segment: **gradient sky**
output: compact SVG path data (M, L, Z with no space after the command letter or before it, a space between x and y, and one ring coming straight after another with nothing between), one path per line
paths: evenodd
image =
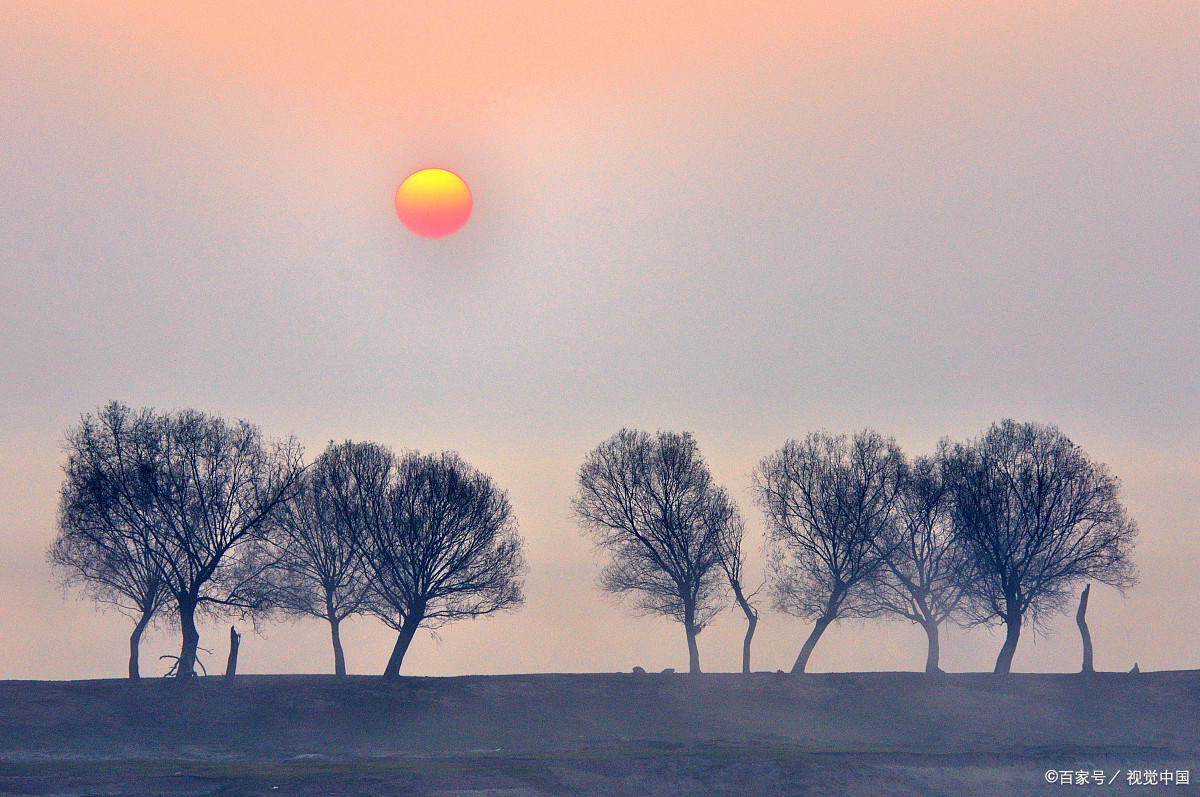
M64 430L108 399L161 408L193 407L258 421L270 435L297 435L313 458L330 439L372 439L400 449L455 449L509 490L528 546L527 605L517 613L419 633L404 666L409 674L685 668L683 630L668 620L637 618L594 586L598 560L568 512L576 471L586 451L622 426L693 430L719 479L738 497L748 517L753 570L761 574L762 519L747 490L753 465L791 436L872 426L895 436L910 454L930 451L940 436L973 436L1001 417L1054 422L1123 480L1127 506L1140 525L1139 584L1125 598L1105 586L1093 591L1089 613L1099 669L1200 668L1200 4L1193 2L605 2L87 3L0 3L0 679L121 676L130 625L54 588L43 553L53 534ZM403 176L428 165L454 170L471 184L475 213L458 235L430 242L407 233L396 220L391 199ZM925 635L914 624L838 622L819 642L811 670L919 669ZM317 621L269 626L243 640L241 669L251 672L331 670L327 627ZM1014 669L1074 670L1080 658L1071 616L1020 643ZM756 669L789 668L809 624L766 611L754 647ZM380 672L394 637L378 621L362 620L343 631L351 672ZM946 669L990 669L1002 637L979 629L945 635ZM703 667L737 669L743 620L732 609L699 637ZM158 655L178 649L170 627L143 644L143 672L159 672ZM209 627L202 642L224 660L223 631Z

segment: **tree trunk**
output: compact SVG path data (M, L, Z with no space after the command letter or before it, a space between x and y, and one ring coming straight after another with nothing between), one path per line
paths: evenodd
M940 654L939 631L939 625L937 621L927 620L921 623L927 635L928 646L925 672L928 674L933 674L941 672L939 664Z
M240 635L236 630L234 626L230 627L230 648L225 675L226 679L232 679L236 674L238 653L240 644Z
M748 605L744 605L743 609L746 614L748 626L743 642L742 669L743 674L749 674L751 671L751 644L758 620L758 614L751 609Z
M685 630L687 638L689 657L689 673L701 673L699 659L698 647L696 639L698 632L693 624L685 623Z
M413 614L406 618L400 629L395 646L383 673L384 678L393 679L398 678L403 659L424 615Z
M194 677L199 636L194 617L196 606L195 601L183 600L178 603L182 635L182 645L176 668L176 677L182 679Z
M743 675L751 672L750 656L752 639L755 632L758 619L758 614L743 594L739 580L731 577L731 584L735 598L742 610L747 620L747 630L743 642L742 669Z
M1082 642L1083 656L1081 672L1086 674L1094 672L1093 659L1093 648L1089 630L1085 618L1090 588L1090 584L1085 586L1082 592L1076 617L1076 621L1080 631Z
M143 614L135 626L131 634L129 641L129 649L128 676L130 680L135 681L140 680L139 660L140 640L145 629L149 623L151 618L149 614Z
M331 634L334 657L335 675L340 676L346 676L346 668L344 655L340 637L340 619L331 615L328 619L331 626Z
M833 619L827 615L821 615L816 621L813 629L803 646L793 666L791 673L796 674L804 673L810 656L819 639Z
M689 655L689 673L695 674L701 672L699 661L699 656L696 638L699 632L695 625L694 618L694 608L690 605L685 604L684 619L684 625Z
M1005 618L1006 630L1006 638L996 661L994 672L998 674L1009 674L1019 638L1022 619L1020 615L1011 615Z

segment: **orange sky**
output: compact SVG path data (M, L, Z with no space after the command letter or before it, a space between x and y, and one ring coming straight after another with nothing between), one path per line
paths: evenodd
M863 28L872 22L895 24L888 11L877 11L872 21L843 3L820 4L806 9L773 2L712 3L680 2L655 3L584 0L568 3L534 0L500 3L453 0L436 3L353 2L334 4L314 2L210 3L75 3L64 16L75 36L91 38L96 30L112 33L151 57L197 65L229 78L257 80L326 97L342 95L367 103L389 103L401 98L444 98L454 102L470 95L570 87L595 88L595 82L640 72L720 67L728 59L761 58L765 48L795 45L807 41L848 48L860 47Z
M209 2L203 3L75 2L56 4L53 11L17 11L8 25L53 31L51 37L103 57L131 58L197 73L217 86L254 84L265 90L327 106L390 109L401 103L457 107L533 95L580 100L680 82L692 84L754 64L755 69L804 70L815 78L898 47L917 59L974 44L978 36L1000 42L1013 33L1011 13L995 13L1009 4L913 3L782 3L765 0L738 2L635 2L631 0L579 0L568 3L534 0L498 3L448 0L436 3ZM1045 28L1048 19L1068 30L1072 4L1044 3L1021 11L1032 27Z

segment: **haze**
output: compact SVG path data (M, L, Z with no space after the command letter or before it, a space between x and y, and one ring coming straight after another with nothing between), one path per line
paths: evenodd
M1194 3L815 3L784 11L772 3L516 2L487 7L463 0L397 12L394 4L62 3L51 9L0 6L0 611L0 678L108 678L122 675L129 623L58 592L43 556L54 530L64 430L103 402L212 411L261 423L269 435L298 435L312 460L330 439L371 439L401 449L456 450L510 491L531 564L523 610L418 635L404 667L412 675L685 668L684 633L668 620L635 617L595 587L596 558L568 511L576 472L586 451L622 426L690 430L749 518L753 573L761 573L762 517L747 491L751 468L790 436L871 426L896 437L910 454L929 452L940 436L973 436L1001 417L1054 422L1123 480L1126 505L1142 530L1136 557L1142 582L1125 597L1098 586L1088 611L1099 669L1200 667L1200 457L1200 6ZM471 223L452 238L427 242L397 223L391 199L403 176L431 164L464 174L476 198ZM837 622L820 642L810 670L920 669L925 638L917 625ZM270 625L242 640L240 672L329 672L327 628L316 622ZM1018 648L1015 670L1077 670L1079 640L1069 615ZM755 639L755 669L788 668L809 625L766 611ZM362 620L343 632L350 672L380 672L394 638L379 622ZM943 668L990 670L1001 636L981 630L945 634ZM705 670L738 669L742 622L732 609L699 638ZM178 648L176 629L163 628L143 645L144 674ZM201 643L223 659L223 627L208 627Z

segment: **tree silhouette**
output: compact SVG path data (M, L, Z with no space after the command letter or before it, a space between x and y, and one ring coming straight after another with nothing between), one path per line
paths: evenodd
M277 560L278 590L275 601L286 615L318 617L330 623L335 675L346 675L346 663L340 635L340 625L346 618L366 611L370 585L359 538L362 523L341 513L354 510L355 504L345 499L354 489L354 473L342 460L349 450L346 445L331 444L304 474L293 497L280 505L278 515L280 551Z
M410 453L398 457L379 444L345 442L326 451L325 482L339 522L346 524L360 549L370 588L368 607L399 635L383 674L387 678L397 677L408 648L419 626L436 627L449 622L515 608L522 603L521 577L525 569L520 538L507 496L485 475L452 453L424 455Z
M887 542L891 552L871 582L870 608L874 612L897 615L920 625L927 635L927 654L925 669L927 673L940 672L939 625L959 612L963 599L966 574L966 549L954 532L953 523L952 490L948 480L944 445L934 457L919 457L914 460L897 499L893 535Z
M793 666L792 673L804 673L810 655L829 624L839 617L870 615L869 584L891 554L897 501L906 476L906 461L895 440L866 429L849 438L824 432L813 433L799 441L792 440L762 461L754 473L756 493L766 517L771 558L770 575L777 609L815 622Z
M272 561L266 553L271 514L293 492L301 470L299 445L293 440L265 444L259 428L245 421L231 422L193 410L165 413L144 410L136 414L115 401L93 416L87 416L68 437L73 453L88 452L88 457L77 456L80 471L67 477L87 484L95 502L108 516L122 519L146 545L145 549L179 619L183 638L174 673L181 678L193 676L199 637L195 622L197 611L255 611L269 607L269 592L264 576Z
M129 641L128 677L134 681L140 678L139 659L140 640L146 628L169 604L170 596L153 554L153 533L143 520L153 509L147 496L134 490L126 503L110 499L119 484L136 484L137 474L128 470L130 464L123 454L124 445L137 428L148 421L145 411L136 417L120 405L110 404L95 417L87 416L67 437L68 460L64 468L65 478L60 493L58 533L47 554L63 585L79 585L90 599L111 606L135 622Z
M588 453L578 475L579 489L573 503L575 514L598 546L610 555L599 579L604 590L618 594L634 594L638 611L670 617L683 625L688 645L690 673L701 671L696 637L712 618L724 608L728 586L723 564L740 577L740 546L741 524L737 509L724 490L715 484L691 433L659 432L653 436L643 431L623 429Z
M752 602L757 593L757 589L747 593L744 585L745 569L745 561L742 547L744 539L744 523L738 511L731 520L723 524L725 532L720 538L720 556L719 563L727 578L736 603L742 611L746 619L747 629L743 639L742 658L742 671L745 675L751 672L751 646L759 618L759 612Z
M1004 623L1007 634L994 668L997 673L1009 673L1023 623L1065 610L1077 583L1088 578L1123 590L1135 583L1131 556L1137 533L1136 524L1128 518L1119 498L1120 482L1101 464L1094 462L1054 426L1019 422L1010 419L994 425L980 439L955 446L949 458L954 492L955 530L971 554L966 607L974 623Z

